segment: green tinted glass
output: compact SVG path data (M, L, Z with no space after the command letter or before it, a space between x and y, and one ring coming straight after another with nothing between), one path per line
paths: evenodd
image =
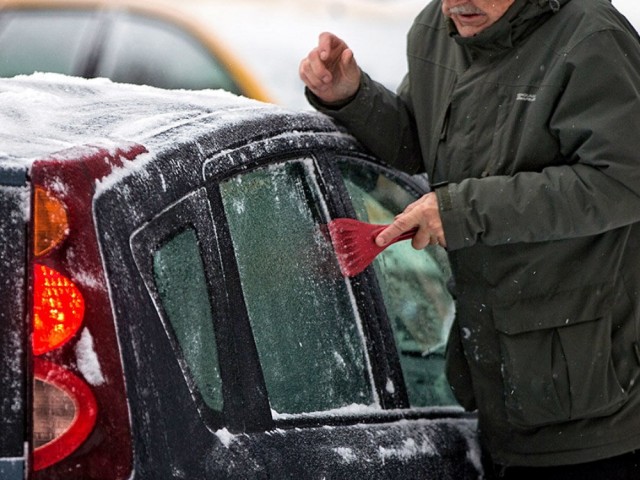
M372 404L373 397L362 334L347 282L342 278L325 226L322 204L311 161L296 161L254 171L228 180L220 186L239 270L245 301L259 354L272 408L279 413L297 413L329 410L353 404Z
M212 314L202 261L196 235L193 229L188 229L173 238L154 254L154 271L157 288L165 311L193 377L194 382L207 406L216 411L222 411L223 402L215 333L213 327Z
M444 375L444 349L454 314L453 300L446 287L449 271L445 253L440 247L433 247L420 251L413 249L409 241L396 243L383 251L376 259L373 264L383 296L388 316L391 322L411 405L416 406L451 405L456 404ZM356 169L349 163L341 163L341 169L358 218L371 223L382 224L391 223L395 215L416 199L413 195L386 177L372 170L366 172L360 164Z

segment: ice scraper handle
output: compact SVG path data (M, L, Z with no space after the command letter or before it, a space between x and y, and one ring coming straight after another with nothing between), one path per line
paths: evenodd
M394 238L383 248L385 248L391 245L400 241L411 239L415 236L418 231L419 227L414 227L413 229L409 230ZM381 225L379 228L372 232L372 238L374 242L377 237L382 231L388 227L388 225Z

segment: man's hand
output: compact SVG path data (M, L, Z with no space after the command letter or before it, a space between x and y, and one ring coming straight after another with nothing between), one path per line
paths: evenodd
M422 249L429 245L440 245L446 248L446 241L439 211L437 198L435 192L430 192L408 206L403 212L396 216L392 224L390 225L376 237L376 243L380 246L385 246L394 238L403 233L415 227L419 228L412 241L412 246L416 249Z
M325 32L320 35L318 46L311 51L300 63L299 72L300 78L311 91L324 102L328 104L341 102L353 96L359 88L361 73L351 50L344 41L332 34Z

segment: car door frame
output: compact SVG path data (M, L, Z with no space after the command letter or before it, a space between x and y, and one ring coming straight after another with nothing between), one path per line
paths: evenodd
M125 320L132 315L122 303L126 290L133 287L141 272L139 268L131 263L131 227L137 224L139 229L158 215L157 206L148 205L152 185L163 190L153 193L166 208L199 188L207 188L207 199L219 198L210 191L220 178L270 164L286 158L312 158L324 171L331 172L330 160L337 155L369 159L352 140L341 134L316 132L290 137L272 132L276 129L269 125L269 133L261 133L260 127L251 133L259 140L248 142L240 138L222 150L217 144L212 154L196 145L191 145L179 154L182 164L178 171L172 171L170 157L178 152L169 152L150 167L146 174L126 180L122 194L102 195L100 209L105 215L104 222L117 221L117 212L122 210L124 197L134 205L117 236L102 237L103 251L108 267L112 291L123 352L127 359L125 370L134 420L134 433L141 456L135 455L137 472L159 473L171 468L171 464L153 465L166 452L185 467L199 452L209 457L218 455L220 440L226 445L231 435L231 447L221 449L235 455L220 457L220 466L203 458L189 467L195 471L230 468L243 462L250 467L261 471L263 465L275 475L286 472L286 468L299 469L293 458L283 458L284 464L279 466L272 457L273 450L293 453L305 437L313 443L320 442L325 450L335 452L335 436L343 442L369 431L369 449L376 447L374 437L390 432L398 448L411 435L422 435L435 430L437 438L443 439L446 458L434 459L424 452L399 467L416 469L427 460L434 465L443 460L451 470L458 462L465 471L469 469L470 432L475 419L456 407L417 409L405 408L405 403L393 397L378 409L370 409L353 413L301 415L273 419L270 411L260 409L254 422L245 423L239 418L237 422L211 426L204 422L198 433L201 443L187 451L168 452L146 444L157 440L166 441L166 429L176 428L171 437L179 436L183 428L172 418L159 418L160 423L151 430L135 419L152 408L155 415L165 409L159 404L151 405L149 401L162 402L159 392L151 397L144 396L164 372L158 363L175 362L172 352L161 352L151 344L151 332L143 332ZM346 207L339 205L346 196L338 187L343 181L335 169L332 174L338 182L330 183L321 175L320 184L328 203L331 217L348 214ZM220 232L216 224L216 235L222 247L216 247L217 255L230 261L224 275L238 275L235 260L228 250L231 246L229 236ZM390 368L390 353L397 358L393 337L377 331L386 338L387 352L379 357L383 363L382 371L401 377L399 365ZM237 357L239 375L251 369L253 377L261 367L252 360ZM324 470L330 466L312 450L306 450L308 457ZM253 336L243 334L236 339L239 353ZM137 315L150 316L152 306L147 304L136 306ZM375 391L384 391L383 375L375 374ZM153 362L152 370L140 370L145 362ZM245 412L252 404L240 404L239 413ZM259 382L249 390L264 389L264 382ZM383 307L379 298L378 304L372 303L371 310ZM198 172L193 170L192 161L202 169ZM327 436L328 429L335 428L334 435ZM129 199L128 194L135 192L136 197ZM226 225L225 219L219 219L220 225ZM357 304L372 302L366 298ZM283 125L283 131L290 129L290 125ZM336 187L343 193L331 192ZM115 260L123 266L111 265ZM177 400L171 399L171 409ZM126 246L122 235L127 235ZM116 280L124 274L127 278Z
M359 313L364 320L365 342L374 378L373 386L378 397L381 409L378 413L387 412L381 415L380 420L385 421L410 418L437 418L448 415L454 418L474 418L457 407L432 409L419 409L410 407L399 356L379 285L373 268L367 268L357 279L351 280ZM414 195L419 196L428 192L421 177L412 177L375 161L373 157L357 151L328 149L301 149L288 150L286 155L273 154L262 156L250 166L216 173L215 165L221 159L209 158L209 165L213 165L212 172L208 176L205 169L206 183L210 199L217 198L213 210L217 212L224 212L219 193L212 193L220 182L239 173L243 173L272 164L303 158L312 158L318 173L318 182L321 192L327 203L329 218L346 217L355 218L355 213L341 174L335 162L335 157L348 158L352 161L369 167L400 183ZM306 418L303 414L297 420L287 419L274 420L275 426L314 425L344 425L343 420L333 415L314 415ZM226 157L225 162L255 156L253 145L246 145L220 155ZM224 230L228 243L224 243L228 250L220 252L223 257L234 258L228 227L224 215L218 215L216 230ZM376 422L369 414L356 418L349 416L345 423L362 422ZM248 316L244 304L237 303L234 312L243 309L243 316ZM397 386L391 391L385 387L389 379ZM234 278L240 278L234 261L229 267L235 269Z

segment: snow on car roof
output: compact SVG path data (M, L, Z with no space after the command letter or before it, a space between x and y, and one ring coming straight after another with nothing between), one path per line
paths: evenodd
M24 166L38 159L47 158L74 147L89 145L111 150L134 142L144 145L151 154L157 154L183 141L191 141L209 131L244 120L293 114L280 107L252 100L219 90L164 90L146 86L118 84L106 79L85 79L49 73L37 73L32 75L0 80L0 159Z

